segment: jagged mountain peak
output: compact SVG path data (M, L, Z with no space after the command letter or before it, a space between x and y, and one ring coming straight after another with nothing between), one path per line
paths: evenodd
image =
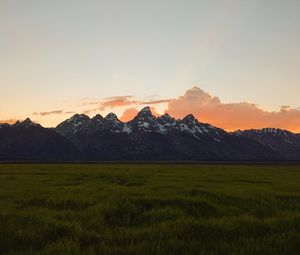
M156 118L151 112L151 108L148 105L138 112L134 119L125 123L119 120L116 114L112 113L107 114L107 116L103 118L99 113L92 118L91 118L83 114L76 114L69 119L60 124L57 129L59 133L72 135L78 132L91 133L105 130L115 133L117 132L122 133L133 134L141 132L143 133L148 132L166 134L174 132L181 132L190 133L199 138L204 137L208 137L219 140L222 139L222 136L227 134L227 132L219 128L198 121L193 114L189 114L182 119L177 120L167 113L166 113ZM290 132L279 129L271 128L264 128L266 129L243 131L237 131L229 134L237 136L246 136L247 131L248 132L261 136L266 135L270 135L278 137L280 136L288 139L293 138Z
M264 128L260 130L262 131L261 132L265 133L274 134L281 134L285 135L288 134L292 134L292 133L286 130L281 129L277 128Z
M163 125L172 126L176 124L178 122L174 119L176 118L171 117L168 113L166 113L162 115L157 118L158 122Z
M198 121L194 116L193 114L190 114L186 116L182 119L183 122L195 124L199 122Z
M112 113L107 114L105 118L107 120L115 122L120 122L120 121L117 116L116 114L111 112Z
M298 158L300 154L300 136L296 134L289 131L276 128L263 128L261 129L251 129L242 131L240 130L233 132L233 134L240 137L244 137L255 141L267 147L276 152L280 152L283 157L290 158L288 157Z
M234 132L233 133L237 135L246 134L246 133L261 134L271 135L276 136L280 136L295 135L295 134L289 131L278 128L273 128L267 127L269 128L256 129L252 129L241 131L243 130L238 130Z
M157 130L158 126L157 120L155 116L153 115L149 106L145 107L141 110L138 113L132 120L127 123L132 129L133 130L144 132L154 132Z
M103 121L103 119L104 119L102 115L98 114L96 114L92 119L92 120L97 121Z
M152 113L150 108L151 107L147 106L145 107L138 112L138 113L133 120L134 121L153 122L156 118Z
M59 124L56 128L56 131L60 134L64 135L64 136L68 137L76 133L81 130L85 129L90 125L91 121L90 117L84 114L75 114L75 115Z
M169 120L176 120L174 118L167 113L164 114L159 117L160 119Z
M19 121L18 121L13 125L18 126L25 127L27 128L32 127L36 127L41 126L40 124L33 122L30 118L26 118L25 120L21 122Z
M160 115L163 116L166 118L174 118L172 117L167 113L162 114L164 115Z
M151 110L149 106L146 106L140 110L140 113L146 112L151 113Z
M86 121L90 120L89 116L88 116L84 114L76 114L74 115L70 118L66 120L67 122L80 121Z
M276 128L255 129L230 133L208 124L199 122L191 113L182 119L175 119L167 113L158 117L153 116L149 107L144 107L133 120L126 122L119 121L115 113L110 113L104 119L99 113L92 118L83 114L76 114L58 125L55 129L39 128L26 128L39 125L28 119L13 125L5 124L0 125L0 136L5 137L10 135L6 145L2 146L2 155L9 148L11 141L15 141L15 146L19 146L20 156L24 156L23 144L31 144L39 150L33 150L29 157L35 158L38 151L43 149L43 146L52 146L53 139L58 142L55 148L61 154L67 153L77 160L180 160L277 160L300 160L300 135ZM49 141L47 136L54 131L65 138L52 134ZM11 158L15 157L15 149L7 154ZM22 137L21 143L17 137ZM41 144L40 140L48 142ZM28 140L27 133L31 135ZM68 160L67 156L61 157Z
M33 123L29 117L28 117L22 122L25 123Z
M136 117L141 117L145 116L154 117L154 115L153 115L149 106L145 106L147 107L142 108L138 113Z
M72 117L78 118L85 119L90 119L88 115L82 114L76 114Z

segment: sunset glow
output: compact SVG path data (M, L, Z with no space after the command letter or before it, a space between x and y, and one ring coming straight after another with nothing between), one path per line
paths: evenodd
M271 127L286 129L295 132L300 132L300 74L300 1L291 1L287 4L283 1L173 1L74 1L71 6L70 1L34 1L1 1L0 6L0 71L0 123L11 123L29 117L47 127L53 127L76 113L82 113L93 116L99 113L104 116L110 112L114 112L124 121L131 119L143 106L150 105L155 115L167 112L176 118L181 118L191 113L201 121L229 130Z

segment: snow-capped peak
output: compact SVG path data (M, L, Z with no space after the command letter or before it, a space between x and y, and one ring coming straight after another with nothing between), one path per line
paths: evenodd
M171 127L177 124L177 121L172 117L168 114L167 113L163 115L158 117L157 119L159 124L160 124L166 127Z
M262 135L264 134L276 136L281 136L296 135L291 132L286 130L284 130L277 128L263 128L261 129L251 129L242 131L240 130L235 131L234 134L238 135L243 134L248 134L250 133Z
M74 115L70 118L65 121L68 122L76 122L87 121L91 119L87 116L88 115L83 114L76 114Z
M151 113L151 108L148 106L142 109L135 117L134 119L128 122L123 122L119 120L116 114L110 113L104 118L99 114L90 119L87 115L77 114L57 126L57 131L66 136L71 136L78 132L91 133L106 130L115 133L126 133L131 135L140 132L144 133L149 132L164 134L168 134L170 132L176 132L181 131L190 133L198 137L204 135L208 135L211 137L215 137L219 138L221 131L207 124L200 123L191 113L181 120L177 120L166 113L162 116L156 117Z
M149 106L145 106L147 107L142 108L139 113L148 113L152 114L151 111L150 107Z
M110 113L104 118L107 120L115 122L120 122L116 114L112 113Z
M104 119L103 116L99 115L101 114L96 114L92 119L92 121L101 122L103 122Z
M168 113L166 113L162 115L161 114L160 118L167 121L168 120L174 120L173 116L172 118Z
M148 107L145 107L140 111L138 113L134 119L134 120L139 121L144 121L153 122L156 118L152 113L150 107L146 106Z
M186 116L181 120L184 122L190 124L195 124L199 121L193 116L195 115L190 114Z
M260 130L262 131L260 132L276 135L286 135L291 133L288 131L277 128L264 128Z
M142 118L140 117L144 118L146 117L149 118L153 119L155 118L152 114L151 110L149 106L147 106L145 107L139 111L136 117L137 118Z

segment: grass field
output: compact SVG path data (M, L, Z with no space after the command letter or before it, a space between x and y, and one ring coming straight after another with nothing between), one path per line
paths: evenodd
M0 254L60 254L64 255L89 254L112 254L116 255L129 254L181 254L234 254L238 255L269 254L300 254L300 166L282 165L239 165L129 164L66 164L62 165L46 164L0 164Z

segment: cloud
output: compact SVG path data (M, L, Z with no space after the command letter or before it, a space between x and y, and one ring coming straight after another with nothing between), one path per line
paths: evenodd
M282 106L278 111L267 111L252 103L247 102L229 103L223 103L219 97L211 95L197 87L194 87L181 96L175 99L157 99L150 97L142 99L138 99L130 95L109 97L102 100L88 99L81 99L80 106L94 106L81 111L85 114L90 114L116 108L125 109L120 119L124 121L131 120L137 113L141 106L156 106L160 104L165 104L167 109L164 111L177 118L182 118L189 114L193 114L199 121L204 122L229 130L245 129L271 127L286 129L296 132L300 132L300 108L292 108L287 105ZM158 115L155 108L151 108L154 114ZM51 114L59 114L56 110Z
M202 122L206 122L211 124L228 130L245 129L269 127L274 127L300 132L300 109L294 109L288 106L282 106L280 110L272 112L261 109L256 105L248 102L232 103L222 103L220 99L205 92L198 87L194 87L186 92L184 95L176 99L170 100L168 104L167 112L177 118L182 118L188 114L192 114Z
M150 107L150 109L153 115L157 117L157 116L161 115L156 111L155 107Z
M137 115L138 111L136 108L130 108L126 109L123 113L123 114L120 118L121 121L125 121L125 122L130 120L134 118Z
M134 98L134 96L130 95L125 95L123 96L114 96L105 98L105 100L127 100L131 98Z
M75 113L71 111L55 110L54 111L42 112L36 112L32 113L32 115L39 116L44 116L56 114L70 114Z
M108 109L112 109L118 107L129 107L132 109L131 110L140 105L154 105L163 103L167 103L171 100L170 99L148 100L144 100L136 99L132 96L129 95L125 96L115 96L106 98L103 100L83 99L79 102L79 106L94 106L93 108L87 109L82 112L85 114L90 114L95 112L104 111Z
M137 104L138 102L131 97L125 96L120 96L118 97L113 97L109 98L105 101L100 103L99 111L100 110L104 110L108 108L112 108L125 106Z
M136 108L130 108L126 109L123 113L123 114L120 118L120 120L126 122L131 120L138 114L139 110ZM150 107L150 109L153 115L155 116L159 116L159 115L154 107Z
M173 99L160 99L162 100L157 100L141 101L140 104L143 105L151 105L164 103L168 103Z
M77 106L82 107L80 106L94 105L98 105L99 103L99 101L97 100L85 98L84 99L80 99Z
M130 106L138 104L138 101L133 99L133 96L112 96L114 97L110 97L103 99L105 100L85 99L81 99L78 105L79 107L84 106L93 106L93 108L85 109L82 114L90 114L94 112L104 111L108 109L113 109L111 108L119 107Z
M17 119L12 118L14 119L8 119L0 120L0 124L13 124L17 122L17 121L21 121Z
M87 115L91 114L95 112L98 112L99 110L99 108L96 108L92 109L88 109L81 112L83 114Z

